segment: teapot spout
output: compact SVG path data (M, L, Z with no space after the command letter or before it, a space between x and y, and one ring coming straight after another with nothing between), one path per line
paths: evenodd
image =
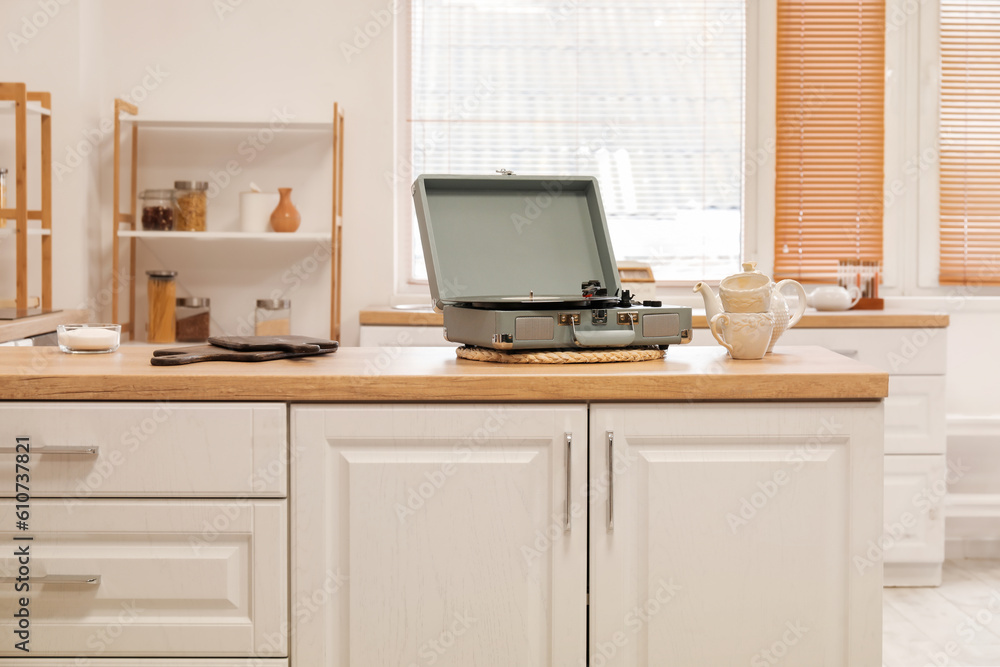
M692 291L700 293L704 302L706 313L706 318L710 321L716 315L723 312L721 301L706 283L699 282L694 286Z

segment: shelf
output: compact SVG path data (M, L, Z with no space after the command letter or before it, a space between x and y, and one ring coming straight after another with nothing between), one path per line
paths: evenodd
M150 118L132 116L128 114L120 114L119 119L123 122L129 122L138 127L155 129L224 130L258 129L312 131L333 131L333 121L300 121L296 120L284 121L274 118L263 120L184 119Z
M13 236L16 230L16 223L12 220L8 218L6 227L0 228L0 238L6 238L10 236ZM51 229L29 228L27 234L29 237L38 236L51 236Z
M282 233L271 232L257 233L233 232L225 232L165 231L124 230L119 230L118 235L123 238L134 238L155 240L160 239L173 239L178 240L196 239L201 241L214 240L241 240L278 242L331 241L332 237L331 233L310 233L304 232Z
M27 109L28 113L43 116L51 116L51 111L42 107L40 102L34 101L29 101L27 104ZM16 103L13 101L0 101L0 112L5 115L14 113L16 108Z

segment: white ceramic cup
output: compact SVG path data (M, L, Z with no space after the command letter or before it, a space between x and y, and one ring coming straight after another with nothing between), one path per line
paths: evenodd
M770 313L731 313L726 312L715 315L710 322L710 330L718 342L725 347L732 359L762 359L767 351L774 328L774 316Z
M736 313L766 313L770 311L772 290L773 286L768 277L760 273L741 273L725 278L720 282L719 295L725 312Z
M248 233L261 233L270 231L270 216L278 204L280 197L279 193L246 191L240 193L239 207L241 231Z
M856 285L848 288L832 285L817 287L813 292L808 295L808 304L818 310L825 311L842 311L850 309L858 303L862 295L861 291Z

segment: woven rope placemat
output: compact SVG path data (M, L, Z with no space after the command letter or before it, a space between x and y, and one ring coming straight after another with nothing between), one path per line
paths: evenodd
M456 349L458 358L471 360L504 363L520 363L557 364L580 363L625 362L643 361L660 359L665 356L665 350L644 348L625 348L590 350L541 350L517 352L509 352L485 348L463 346Z

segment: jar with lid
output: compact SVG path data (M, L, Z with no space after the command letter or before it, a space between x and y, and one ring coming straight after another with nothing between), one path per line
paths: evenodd
M262 336L290 335L290 317L291 301L287 299L262 299L256 301L255 322L255 335Z
M175 229L179 231L206 231L206 226L207 193L208 183L204 181L175 181L174 216Z
M149 270L147 274L148 320L147 341L154 343L170 343L175 341L176 329L175 315L176 303L176 286L175 279L178 272L167 270Z
M210 299L195 297L176 298L176 341L181 342L201 342L207 340L210 334Z
M141 222L143 230L152 231L169 231L173 229L174 223L174 191L167 189L159 189L155 190L144 190L139 196L141 203Z

